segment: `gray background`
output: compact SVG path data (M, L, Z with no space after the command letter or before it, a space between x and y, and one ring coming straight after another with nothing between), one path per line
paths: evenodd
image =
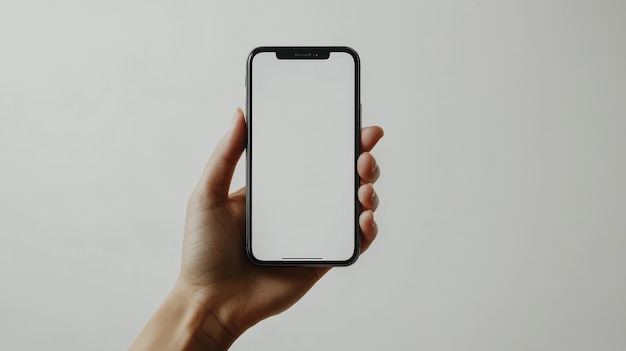
M228 127L235 107L244 105L245 58L253 46L273 44L328 44L353 46L361 54L364 124L380 124L387 134L375 152L384 173L377 188L383 202L377 214L381 230L374 246L353 267L333 270L293 308L252 328L233 346L233 350L622 350L626 348L626 140L626 7L624 1L249 1L0 1L0 350L110 350L127 348L173 285L178 271L186 201L214 145ZM243 168L239 168L234 186L243 185Z

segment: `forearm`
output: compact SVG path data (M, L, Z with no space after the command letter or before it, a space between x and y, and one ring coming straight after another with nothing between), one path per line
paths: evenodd
M150 350L227 350L235 339L215 317L215 311L188 296L185 291L177 286L168 296L150 320L130 349L131 351Z

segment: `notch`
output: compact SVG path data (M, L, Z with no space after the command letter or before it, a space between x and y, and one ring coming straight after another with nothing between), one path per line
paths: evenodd
M278 59L328 59L330 54L330 50L321 48L311 47L293 47L289 48L281 48L276 50L276 55Z

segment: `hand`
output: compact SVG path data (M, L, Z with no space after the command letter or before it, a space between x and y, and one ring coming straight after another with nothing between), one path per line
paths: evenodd
M245 187L229 195L228 191L235 167L245 147L245 125L243 113L239 108L235 114L231 128L216 147L188 203L183 249L182 267L179 278L172 294L188 301L202 311L203 321L197 323L200 342L225 349L244 331L261 320L285 310L298 300L328 271L330 267L259 267L250 262L244 250L246 213ZM362 209L359 219L361 231L361 253L366 250L375 238L378 230L373 213L378 205L378 198L372 185L381 174L374 158L369 152L384 134L380 127L368 127L361 130L361 151L357 163L357 169L362 181L357 193Z

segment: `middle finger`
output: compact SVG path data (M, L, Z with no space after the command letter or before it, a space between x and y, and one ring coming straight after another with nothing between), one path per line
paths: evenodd
M380 175L380 170L374 157L368 152L363 152L359 157L357 161L357 170L361 179L362 183L375 183Z

